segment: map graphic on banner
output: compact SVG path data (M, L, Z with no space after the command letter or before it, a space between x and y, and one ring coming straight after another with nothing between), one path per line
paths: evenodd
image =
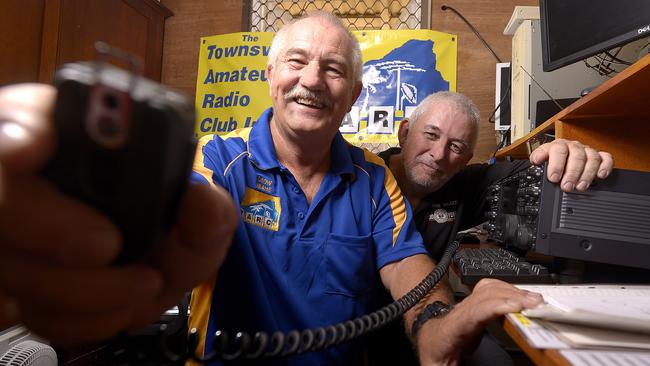
M457 46L454 35L429 30L353 31L359 40L363 56L363 88L360 96L342 123L340 130L344 137L352 143L383 143L396 144L399 121L407 117L419 102L435 91L456 89L456 66ZM271 105L266 76L266 61L273 33L237 33L207 37L203 37L200 51L196 98L197 118L196 135L200 136L211 133L225 134L233 130L252 126L262 111Z

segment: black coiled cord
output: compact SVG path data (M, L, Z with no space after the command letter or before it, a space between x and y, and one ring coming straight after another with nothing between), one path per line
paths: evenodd
M429 293L446 273L453 255L459 247L459 240L457 239L448 245L440 261L434 270L427 275L420 283L406 294L388 305L372 313L338 324L300 331L294 330L285 334L279 331L275 332L270 336L264 332L258 332L253 336L246 332L238 332L231 342L228 332L220 330L216 332L213 342L213 351L204 357L197 356L193 351L189 351L185 354L176 354L170 351L165 342L165 337L160 337L162 348L165 354L165 358L174 363L184 360L191 359L203 364L221 360L229 361L241 358L252 359L282 357L325 349L353 339L375 330L400 317ZM199 342L199 336L196 329L192 329L189 334L187 350L196 350Z

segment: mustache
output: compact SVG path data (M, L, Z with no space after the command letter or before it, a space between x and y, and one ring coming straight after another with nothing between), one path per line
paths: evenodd
M443 171L439 164L432 158L428 158L424 156L420 156L415 159L416 163L420 163L428 166L435 169L440 172L442 173Z
M330 107L332 103L329 99L321 93L315 92L296 85L284 94L285 101L299 98L311 100L326 107Z

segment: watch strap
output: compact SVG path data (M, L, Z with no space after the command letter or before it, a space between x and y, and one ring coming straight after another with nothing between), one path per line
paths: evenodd
M414 321L413 320L411 331L411 337L415 338L419 330L425 322L432 318L436 318L441 317L445 315L450 312L453 307L452 305L445 303L441 301L435 301L429 304L419 313Z

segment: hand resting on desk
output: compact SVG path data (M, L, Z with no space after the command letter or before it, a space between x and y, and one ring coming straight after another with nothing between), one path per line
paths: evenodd
M499 280L486 278L478 282L470 295L458 304L445 316L425 323L418 339L418 346L428 343L436 343L435 354L427 355L431 358L420 360L422 365L447 364L454 364L459 361L463 352L471 350L477 345L478 337L488 322L508 313L521 311L525 309L532 308L543 302L543 297L539 294L519 289L509 284Z

